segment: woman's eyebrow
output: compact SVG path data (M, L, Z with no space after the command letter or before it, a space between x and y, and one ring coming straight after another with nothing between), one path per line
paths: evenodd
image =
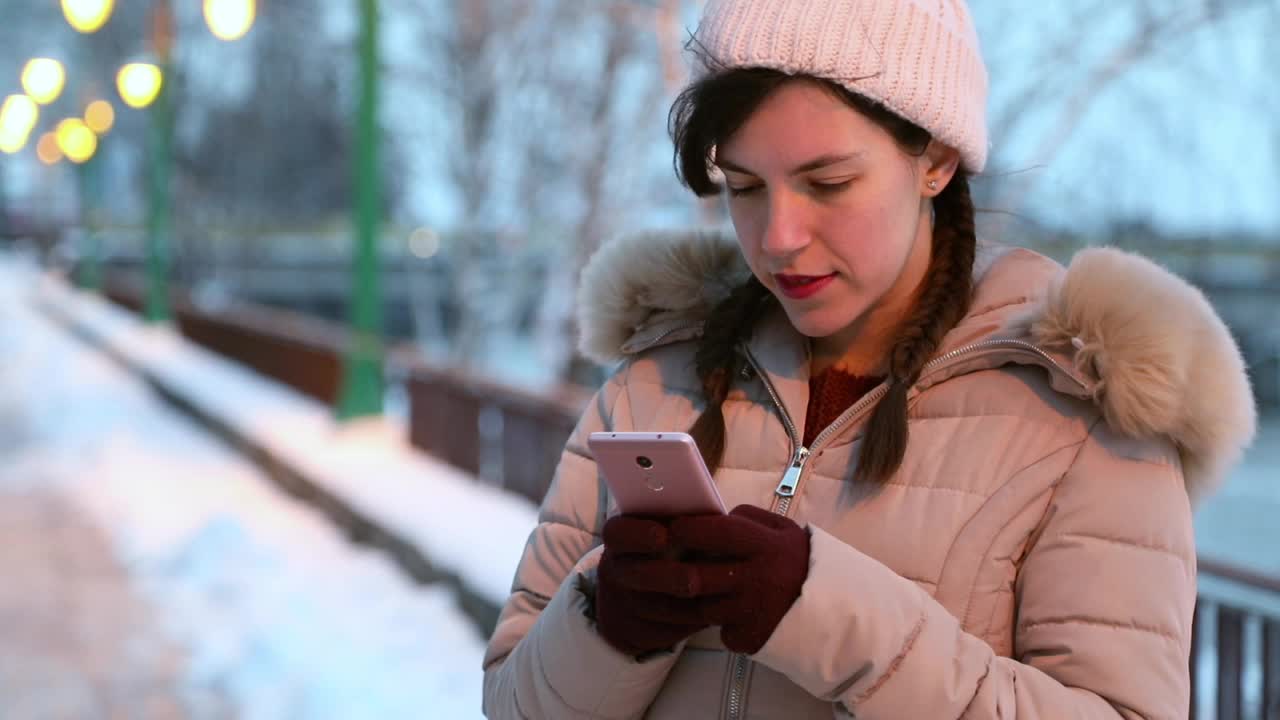
M792 169L788 174L794 175L826 167L849 160L858 159L866 155L865 150L843 154L824 154L801 164ZM755 172L740 166L727 159L717 158L713 163L723 170L755 176Z

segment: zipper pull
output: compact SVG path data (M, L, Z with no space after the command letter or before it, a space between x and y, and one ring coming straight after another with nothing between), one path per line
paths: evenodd
M801 445L797 451L790 466L785 473L775 492L779 497L792 497L794 493L803 468L809 455L809 450Z

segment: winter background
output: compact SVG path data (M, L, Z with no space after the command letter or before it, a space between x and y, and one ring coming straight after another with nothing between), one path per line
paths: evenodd
M0 718L190 717L293 718L478 718L482 638L445 588L412 583L380 555L351 544L325 520L275 489L254 466L153 396L136 376L67 328L88 328L276 448L309 465L499 602L533 519L534 507L406 447L396 397L383 418L338 424L327 409L68 286L58 278L84 256L83 229L91 223L102 240L108 273L136 273L144 262L147 116L117 103L117 123L99 149L100 193L89 202L68 162L44 165L31 148L0 157L0 219L29 237L0 244L0 573L19 579L0 590ZM387 331L442 365L457 365L537 392L565 379L593 386L604 372L573 356L572 304L577 271L601 241L639 229L725 223L719 202L696 202L674 181L665 112L689 71L681 47L702 3L689 0L383 0L381 33L383 232ZM1106 243L1141 249L1205 286L1245 348L1265 413L1262 431L1240 472L1196 517L1203 554L1280 575L1280 419L1280 333L1272 309L1280 299L1280 103L1271 42L1280 32L1280 4L1274 0L1094 1L1063 3L975 0L972 4L991 75L992 164L975 185L984 235L1066 257L1074 247ZM198 3L177 3L174 273L205 304L244 299L344 321L349 289L358 16L355 1L263 0L254 30L235 44L217 41L205 30ZM119 3L108 26L88 37L71 31L55 3L0 0L0 97L18 92L21 67L31 56L57 57L68 66L68 88L41 120L41 132L94 97L112 95L114 68L146 53L148 2ZM486 526L459 524L458 505Z

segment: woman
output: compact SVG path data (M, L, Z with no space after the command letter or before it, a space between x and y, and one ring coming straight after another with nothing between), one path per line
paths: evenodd
M693 233L632 238L603 247L584 273L581 302L584 353L600 361L624 361L598 394L568 444L486 655L484 711L493 718L1174 718L1188 715L1191 622L1196 593L1191 505L1221 480L1252 436L1256 414L1240 355L1224 325L1197 291L1147 260L1107 248L1084 251L1065 269L1034 253L977 245L967 179L984 168L986 79L969 13L961 0L712 0L694 39L704 70L673 107L672 127L681 179L699 196L726 190L735 238ZM596 430L691 431L713 472L730 514L659 519L616 515L584 440Z

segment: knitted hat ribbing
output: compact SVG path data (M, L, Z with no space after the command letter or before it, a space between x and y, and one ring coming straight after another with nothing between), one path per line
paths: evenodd
M936 139L959 150L965 168L977 174L985 167L988 146L985 114L988 82L973 21L964 0L709 0L695 37L697 44L709 55L714 67L699 67L701 75L720 68L767 67L791 74L805 74L833 81L852 91L881 103L895 113L929 131Z

